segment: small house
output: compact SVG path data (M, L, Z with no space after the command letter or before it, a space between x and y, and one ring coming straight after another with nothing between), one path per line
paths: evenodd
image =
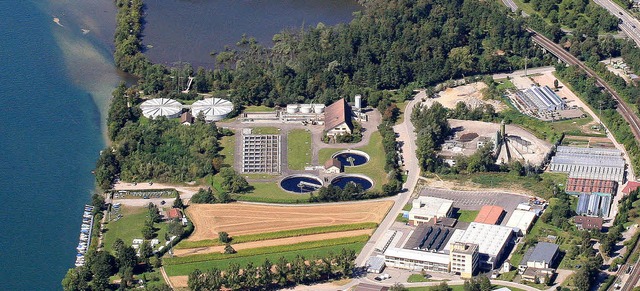
M326 161L324 165L324 169L325 173L329 173L334 174L341 173L342 169L342 166L340 161L334 158L331 159Z
M194 118L191 112L190 111L186 111L188 112L183 113L180 118L180 123L183 125L190 125L194 122Z

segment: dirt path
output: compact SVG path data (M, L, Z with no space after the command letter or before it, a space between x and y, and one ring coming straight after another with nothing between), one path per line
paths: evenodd
M243 243L233 244L232 247L237 251L247 249L285 245L289 245L304 242L317 241L338 238L352 237L366 234L369 235L372 233L373 229L363 229L361 230L357 230L349 231L318 234L294 237L276 239ZM176 249L174 252L174 256L180 257L181 256L185 256L210 253L223 253L225 246L213 246L211 247L207 247L188 249Z

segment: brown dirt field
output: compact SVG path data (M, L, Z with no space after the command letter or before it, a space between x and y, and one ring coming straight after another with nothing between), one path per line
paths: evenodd
M188 286L188 276L170 276L169 279L171 281L171 285L175 288L187 288Z
M324 240L338 238L352 237L366 234L371 235L373 229L361 229L363 230L358 230L339 232L319 234L294 237L276 239L236 244L231 245L236 251L246 249L284 245L288 245L297 243ZM212 253L216 252L221 253L224 251L224 246L213 246L211 247L206 247L187 249L180 249L174 250L174 256L186 256L200 254Z
M232 236L237 235L254 234L313 227L368 222L380 223L394 202L386 200L387 201L363 202L350 203L331 205L305 206L276 206L235 203L226 204L192 205L187 209L187 214L194 223L195 231L187 240L194 241L218 238L218 232L227 232Z

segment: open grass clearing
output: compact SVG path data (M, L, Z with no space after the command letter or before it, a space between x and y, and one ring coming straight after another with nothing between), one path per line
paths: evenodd
M304 250L318 248L328 246L334 246L359 242L364 242L368 241L369 235L359 235L361 236L314 241L304 242L293 244L256 248L241 250L234 254L216 253L211 253L180 257L164 258L163 262L165 266L175 265L208 261L221 260L233 258L244 257L282 252L297 251L302 252Z
M105 225L106 232L104 235L104 249L113 252L113 244L119 237L127 245L131 245L133 239L139 238L143 240L142 229L147 218L147 213L148 211L146 207L121 206L121 214L124 216L117 221L111 221ZM158 229L156 238L160 240L160 245L164 245L166 241L164 238L167 230L167 224L162 222L154 224L154 227Z
M252 133L252 134L259 135L273 135L278 134L280 133L280 129L275 127L251 127Z
M248 193L232 195L235 200L243 201L273 203L289 203L293 204L302 203L309 203L310 194L302 193L300 194L288 192L280 187L279 182L273 181L267 182L250 182L250 184L254 189ZM253 174L254 176L261 174Z
M220 155L224 156L224 164L232 166L234 164L235 156L235 145L236 137L237 136L234 135L230 136L223 136L219 141L220 145L222 148L219 153Z
M365 223L360 223L336 225L305 228L281 231L243 235L232 237L231 243L234 244L283 238L305 236L309 235L349 231L353 230L372 229L377 228L377 223L373 222L363 222ZM184 240L174 248L176 249L187 249L211 246L221 246L225 244L216 239L193 241Z
M184 276L188 275L196 269L205 270L213 268L218 268L223 270L228 268L230 264L237 264L242 267L243 267L250 263L256 265L264 263L267 258L272 262L275 262L282 257L290 260L299 255L309 258L323 257L331 253L338 253L343 249L352 250L358 253L366 243L366 241L329 246L324 246L302 250L298 250L278 252L274 251L269 253L244 257L238 257L226 259L174 265L169 265L165 266L165 270L169 276Z
M370 156L370 160L363 165L351 167L344 167L344 173L360 174L365 175L374 181L374 185L371 190L382 191L382 185L387 182L387 174L384 169L385 161L385 155L382 143L382 138L379 132L372 133L369 143L366 145L355 149L365 152ZM332 149L326 148L320 150L318 155L319 159L322 163L331 158L332 155L339 151L347 149Z
M262 106L246 106L243 110L243 112L271 112L275 111L274 108L269 107L261 105Z
M218 238L218 232L226 232L233 236L265 233L315 227L370 222L378 223L382 220L393 203L392 201L365 201L356 203L342 204L331 204L300 206L284 206L258 205L237 203L223 204L202 204L192 205L187 208L187 213L195 227L195 232L186 240L195 241Z
M309 131L302 129L295 129L288 132L287 142L287 146L288 168L292 170L304 170L304 167L310 165L311 161L311 134Z
M439 175L440 178L446 181L454 182L457 185L463 186L467 190L474 188L476 189L491 188L499 188L508 190L511 192L524 192L530 195L533 195L547 199L553 196L553 186L558 185L563 186L567 178L567 174L559 173L545 173L540 174L540 179L530 176L521 177L510 173L478 173L463 175Z
M462 222L473 222L477 216L479 212L480 211L474 210L460 210L458 211L459 217L458 215L458 220Z

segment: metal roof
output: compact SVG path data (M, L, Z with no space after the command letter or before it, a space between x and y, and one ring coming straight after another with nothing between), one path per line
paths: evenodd
M175 100L166 98L155 98L144 102L140 105L143 115L148 118L153 118L161 116L170 117L168 118L176 117L179 115L182 109L182 104Z
M458 241L468 243L474 243L479 245L479 253L486 254L492 257L496 257L503 249L507 244L513 233L512 227L510 227L472 222L462 235ZM456 242L452 238L450 242Z
M227 100L218 98L209 98L200 100L193 103L191 109L192 107L193 115L196 117L202 112L206 120L212 121L211 120L215 121L219 120L223 118L229 113L233 110L233 103Z
M551 264L554 257L558 251L558 245L546 242L539 242L532 250L528 257L523 258L522 262L526 264L528 262L545 262Z

